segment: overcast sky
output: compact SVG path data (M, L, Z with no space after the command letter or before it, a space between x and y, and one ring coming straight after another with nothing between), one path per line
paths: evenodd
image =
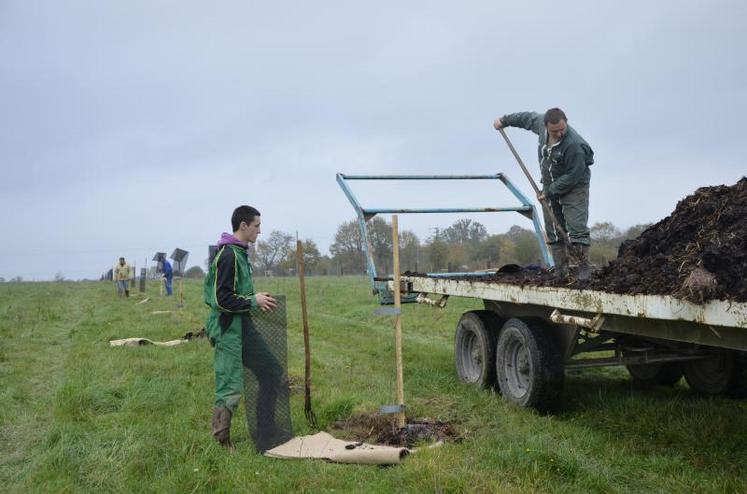
M229 228L233 207L247 203L261 210L264 235L277 228L313 240L326 252L340 223L353 217L353 210L335 182L335 174L478 174L504 172L529 196L530 187L491 123L504 113L560 107L596 151L596 163L592 169L591 222L610 221L622 228L658 220L671 213L678 200L701 186L735 182L747 172L744 155L747 114L747 3L741 1L409 2L95 1L0 0L0 277L44 280L59 272L72 279L97 277L123 255L140 267L155 251L190 250L190 264L202 264L210 244ZM508 206L517 202L495 182L405 187L390 183L353 185L367 206ZM413 229L421 238L465 215L414 215L401 218L401 227ZM536 137L520 128L508 132L537 178ZM531 226L521 215L471 215L496 234L515 224Z

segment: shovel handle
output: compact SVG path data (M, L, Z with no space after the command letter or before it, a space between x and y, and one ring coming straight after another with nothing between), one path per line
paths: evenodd
M307 310L306 290L305 283L305 267L303 247L301 240L297 240L296 258L298 277L299 277L302 314L304 348L305 366L304 365L305 377L304 381L305 389L305 397L310 403L311 371L311 359L310 352L309 329Z
M543 197L536 183L523 162L505 131L502 127L497 130L502 136L534 190L537 198L542 206L544 214L549 218L551 222L560 234L559 237L561 241L568 246L570 243L567 233L557 220L547 198Z

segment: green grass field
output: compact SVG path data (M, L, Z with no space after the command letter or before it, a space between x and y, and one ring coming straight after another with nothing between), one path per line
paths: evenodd
M174 339L201 327L207 311L201 301L201 282L185 283L185 309L175 310L174 301L158 296L158 285L149 283L150 302L136 306L142 295L118 300L111 282L0 284L0 487L1 492L629 492L747 492L747 401L698 398L683 383L672 389L642 389L633 387L624 369L592 370L567 376L565 409L560 415L544 416L508 405L498 395L460 385L454 370L452 342L455 324L463 311L481 308L479 301L452 298L444 311L413 305L403 307L403 319L406 403L412 416L453 421L465 440L410 455L402 465L389 468L268 459L254 454L242 414L235 417L232 432L238 448L232 453L220 448L209 434L213 395L212 349L204 339L176 347L109 348L109 339L139 336L159 340ZM314 375L313 404L322 427L354 414L375 412L380 405L394 403L395 381L392 321L374 316L375 301L364 278L319 277L307 279ZM303 377L303 352L297 279L258 279L259 289L288 295L290 375ZM295 433L310 433L304 421L302 393L291 395ZM174 309L173 313L154 315L152 311Z

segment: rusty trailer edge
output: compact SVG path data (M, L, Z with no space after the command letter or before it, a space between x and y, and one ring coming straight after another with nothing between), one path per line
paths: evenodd
M581 290L565 288L522 286L469 279L451 279L414 276L404 276L400 279L411 287L411 291L513 303L543 306L566 310L649 319L676 321L686 321L708 325L747 329L747 303L714 300L704 304L696 304L667 295L628 295L589 290Z

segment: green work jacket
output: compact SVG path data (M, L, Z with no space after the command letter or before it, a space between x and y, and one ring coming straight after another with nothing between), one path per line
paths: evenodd
M539 136L538 153L542 177L543 193L547 196L553 198L565 195L578 185L589 184L590 180L590 172L589 168L594 162L594 152L590 146L571 126L567 127L566 133L562 140L552 147L547 146L548 135L544 123L544 115L532 112L521 112L506 115L500 118L503 125L509 127L519 127L533 132Z
M211 308L206 324L206 333L212 342L236 322L239 329L241 317L248 315L249 311L258 306L256 300L252 277L252 267L246 249L241 246L233 244L228 244L220 247L210 266L204 282L203 293L205 303Z

